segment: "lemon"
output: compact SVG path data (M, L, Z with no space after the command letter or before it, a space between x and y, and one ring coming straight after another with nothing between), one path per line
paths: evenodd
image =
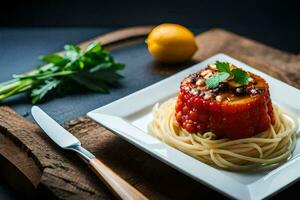
M193 33L185 27L180 25L176 24L165 23L157 26L152 30L148 36L147 41L148 49L151 55L156 59L162 62L167 63L178 63L186 61L190 59L196 51L197 47L195 37Z

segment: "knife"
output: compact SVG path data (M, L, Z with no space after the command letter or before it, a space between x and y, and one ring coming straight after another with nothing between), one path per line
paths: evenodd
M37 123L52 140L59 146L64 149L73 151L79 154L79 155L89 166L92 170L106 185L110 190L118 199L131 200L146 200L147 198L141 193L127 182L119 176L103 163L99 160L90 152L81 146L81 144L79 140L69 132L61 126L41 109L37 106L33 106L31 110L33 117Z

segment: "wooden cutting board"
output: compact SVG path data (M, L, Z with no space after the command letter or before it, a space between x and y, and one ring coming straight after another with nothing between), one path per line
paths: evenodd
M50 141L34 123L28 121L6 106L0 106L0 172L2 177L17 190L29 198L37 198L84 199L113 199L113 197L103 184L76 155L61 150ZM84 116L68 122L65 127L79 139L83 146L92 152L100 159L125 179L151 199L201 199L202 197L217 198L224 196L191 179L138 149ZM217 53L225 53L293 86L300 88L300 56L277 50L254 41L220 29L212 29L197 36L197 41L200 48L193 58L197 63ZM138 41L146 36L152 27L135 27L114 32L94 39L101 42L109 48L117 48L129 41ZM298 183L280 193L277 197L287 198L300 184ZM85 46L89 41L80 45Z

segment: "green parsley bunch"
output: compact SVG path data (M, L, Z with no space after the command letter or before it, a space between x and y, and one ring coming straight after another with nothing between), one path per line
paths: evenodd
M26 92L30 95L33 104L37 103L43 99L48 92L52 91L64 93L70 90L75 90L80 86L93 91L105 93L108 93L110 86L123 77L116 72L124 68L124 64L115 62L109 52L102 48L102 46L98 43L91 43L85 50L81 50L78 46L72 45L64 45L64 53L62 56L58 54L52 54L40 57L40 60L44 62L44 65L38 67L27 73L19 75L13 75L13 79L6 82L0 83L0 101L17 94Z

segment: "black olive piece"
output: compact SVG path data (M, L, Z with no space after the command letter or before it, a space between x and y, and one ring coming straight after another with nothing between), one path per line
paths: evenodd
M263 93L262 89L256 88L254 88L250 90L250 93L253 95L259 94L259 95Z
M257 89L257 93L261 95L262 93L263 95L263 89Z
M245 87L239 87L235 89L235 93L239 95L244 95L248 92L247 91Z
M221 82L218 87L219 91L224 91L228 90L229 87L228 84L229 83Z
M190 75L189 79L191 83L196 83L198 79L198 78L197 74L194 74Z

